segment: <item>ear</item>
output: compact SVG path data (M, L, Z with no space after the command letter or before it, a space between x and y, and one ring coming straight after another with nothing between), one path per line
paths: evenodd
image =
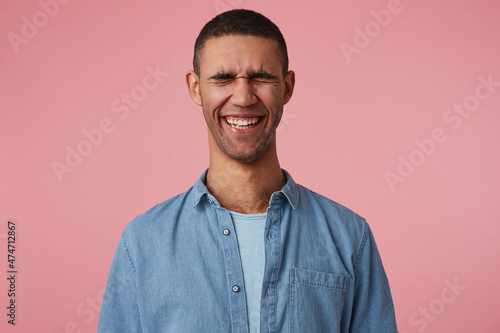
M193 101L197 104L201 106L202 105L200 91L200 84L198 75L194 72L194 71L190 70L186 73L186 81L190 95Z
M294 71L289 70L291 71L288 71L284 78L285 82L284 105L285 103L286 105L292 96L294 88L295 82L295 75Z

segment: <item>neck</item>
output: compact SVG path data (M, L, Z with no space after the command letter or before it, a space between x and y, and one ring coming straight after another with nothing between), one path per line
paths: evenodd
M209 169L206 178L206 185L211 194L215 196L223 208L245 214L254 214L266 212L269 205L269 201L272 193L281 190L286 183L286 179L280 167L276 152L276 146L274 142L259 160L249 164L232 160L223 153L210 151L210 158Z

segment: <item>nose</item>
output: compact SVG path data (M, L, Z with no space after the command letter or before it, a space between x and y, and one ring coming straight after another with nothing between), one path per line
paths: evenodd
M244 77L240 77L235 79L232 92L231 101L233 105L243 107L247 107L257 103L257 97L255 94L254 88L251 79Z

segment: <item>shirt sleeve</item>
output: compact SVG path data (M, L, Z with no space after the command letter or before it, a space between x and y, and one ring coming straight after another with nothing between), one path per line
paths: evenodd
M99 317L97 332L102 333L125 332L133 332L137 333L142 332L140 317L137 300L136 272L127 244L124 230L114 255L107 281Z
M392 333L397 333L397 328L394 307L388 280L372 233L366 221L362 240L354 268L355 274L355 280L353 306L351 319L350 332L354 332L358 333L365 332Z

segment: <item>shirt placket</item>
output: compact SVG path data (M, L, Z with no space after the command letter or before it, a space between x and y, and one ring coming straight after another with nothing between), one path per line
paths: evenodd
M282 194L274 193L271 199L270 206L267 212L267 217L265 233L265 264L263 284L263 289L261 303L261 332L276 332L277 314L277 303L278 299L277 291L280 267L281 265L281 252L280 248L281 240L281 218L282 214L281 209L283 198Z
M236 234L233 223L228 211L221 207L213 198L208 199L214 206L217 216L220 237L223 250L227 280L227 291L230 304L231 314L231 332L248 333L248 325L246 301L245 295L243 275L240 256L237 241Z

